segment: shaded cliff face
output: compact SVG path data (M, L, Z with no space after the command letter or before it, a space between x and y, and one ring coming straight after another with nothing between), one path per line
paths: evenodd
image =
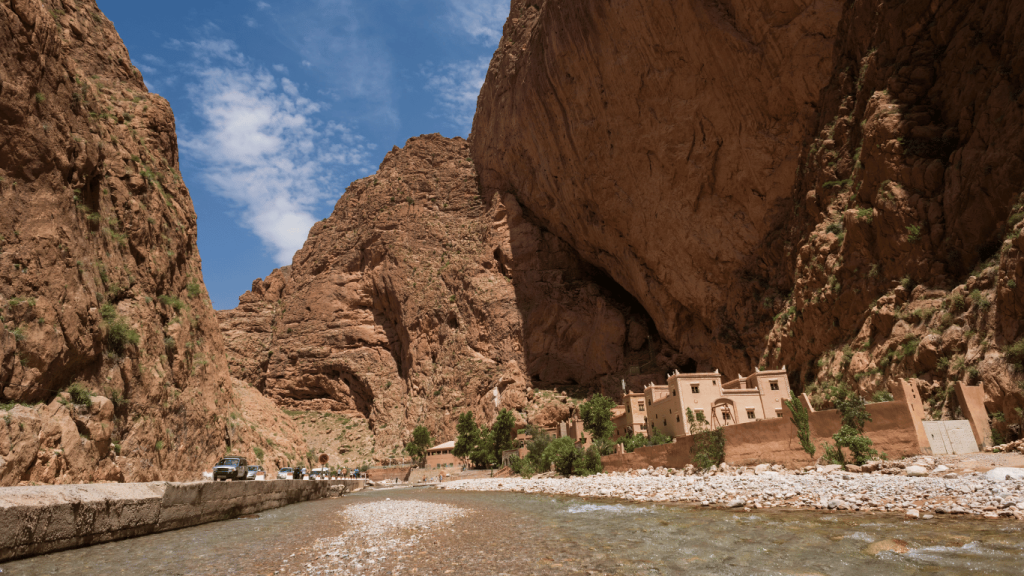
M19 0L0 2L0 232L0 413L0 486L29 481L61 483L106 480L194 479L228 449L257 458L253 447L263 449L266 461L306 451L299 437L286 427L271 432L280 410L229 377L216 318L205 291L196 241L196 215L179 171L173 115L165 99L148 93L115 29L91 1L74 2ZM68 395L71 385L94 395L91 408L84 405L86 394Z
M734 374L757 365L788 368L795 384L816 392L842 381L870 394L895 377L916 378L937 416L957 410L947 399L950 381L966 379L985 385L989 409L1012 426L1021 424L1021 354L1006 349L1020 338L1019 250L1022 110L1021 5L1008 1L987 3L911 1L882 5L866 2L678 2L655 6L639 0L597 5L556 0L514 1L503 39L489 69L474 124L473 155L485 197L494 192L511 195L546 229L634 296L679 356Z
M916 2L878 8L873 3L853 2L845 9L833 54L833 74L819 101L820 117L802 152L800 177L794 192L793 220L785 233L794 246L787 269L794 287L789 299L780 307L762 359L769 364L787 364L813 392L843 381L870 395L896 377L916 378L934 417L956 415L959 410L950 385L957 380L983 385L996 430L1005 436L1019 435L1024 401L1022 354L1006 350L1022 336L1021 243L1024 119L1023 5L1012 2Z
M646 361L651 353L644 313L611 287L606 287L567 245L534 224L512 196L497 195L484 202L479 195L467 141L429 135L410 139L404 148L389 151L376 174L351 184L328 219L316 224L292 264L256 281L236 309L219 312L233 375L253 384L284 407L294 410L342 413L347 431L333 440L319 435L316 447L357 464L367 455L382 461L403 448L414 426L424 423L439 440L454 439L457 416L468 409L486 423L495 416L497 407L514 409L520 420L549 425L570 415L572 403L548 392L534 394L534 389L581 383L617 385L612 376L639 353ZM372 429L374 450L368 455L359 436L363 425ZM338 416L312 416L303 418L333 422Z
M698 359L701 368L718 367L731 374L751 368L764 328L758 321L761 295L781 293L785 286L775 283L763 253L777 248L772 234L788 216L801 141L815 124L814 106L832 68L830 55L841 3L836 0L779 3L766 1L653 3L635 0L607 4L549 1L514 1L503 39L491 63L474 122L473 153L483 191L510 191L544 226L633 295L654 319L659 333L675 347Z

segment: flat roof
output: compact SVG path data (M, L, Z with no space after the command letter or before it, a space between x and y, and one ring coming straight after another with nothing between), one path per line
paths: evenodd
M427 451L442 450L453 449L455 445L455 440L449 441L427 449L429 450Z

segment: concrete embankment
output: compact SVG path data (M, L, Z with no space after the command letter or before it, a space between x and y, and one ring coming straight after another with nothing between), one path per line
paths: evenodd
M96 484L0 488L0 562L8 560L192 526L258 512L300 502L324 498L336 493L343 484L350 491L362 489L365 479L310 481L223 482Z

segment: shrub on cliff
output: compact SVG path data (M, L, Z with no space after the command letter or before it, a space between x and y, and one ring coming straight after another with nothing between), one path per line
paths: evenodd
M133 330L119 317L114 320L107 323L106 337L106 341L111 350L119 355L123 354L128 345L137 345L140 340L139 334Z
M92 407L92 393L85 386L82 382L74 382L68 389L68 390L72 403L88 407Z

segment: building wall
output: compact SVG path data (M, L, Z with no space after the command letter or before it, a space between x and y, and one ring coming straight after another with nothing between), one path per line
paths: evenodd
M841 421L837 410L816 411L808 415L811 440L817 449L814 457L808 455L802 448L788 408L783 408L783 417L722 427L725 443L725 461L731 465L751 465L763 463L782 464L790 468L797 468L814 463L821 454L821 444L831 440L831 435L839 430ZM866 407L873 419L865 425L865 435L874 442L874 448L891 459L920 454L929 446L920 442L914 423L915 419L906 401L896 401L870 404ZM626 454L615 454L602 458L605 472L620 471L657 466L680 468L692 462L693 436L681 436L670 444L641 448Z
M624 412L612 420L615 427L615 431L612 439L616 439L633 434L640 434L647 435L646 417L647 413L646 396L642 393L629 393L624 396L622 405Z
M959 404L966 419L970 422L972 430L979 447L989 447L993 446L991 427L985 403L985 392L981 386L968 386L959 381L956 385L956 392Z
M427 469L447 466L460 467L469 463L458 458L453 455L451 450L443 450L445 451L433 452L428 452L425 464L425 468Z

